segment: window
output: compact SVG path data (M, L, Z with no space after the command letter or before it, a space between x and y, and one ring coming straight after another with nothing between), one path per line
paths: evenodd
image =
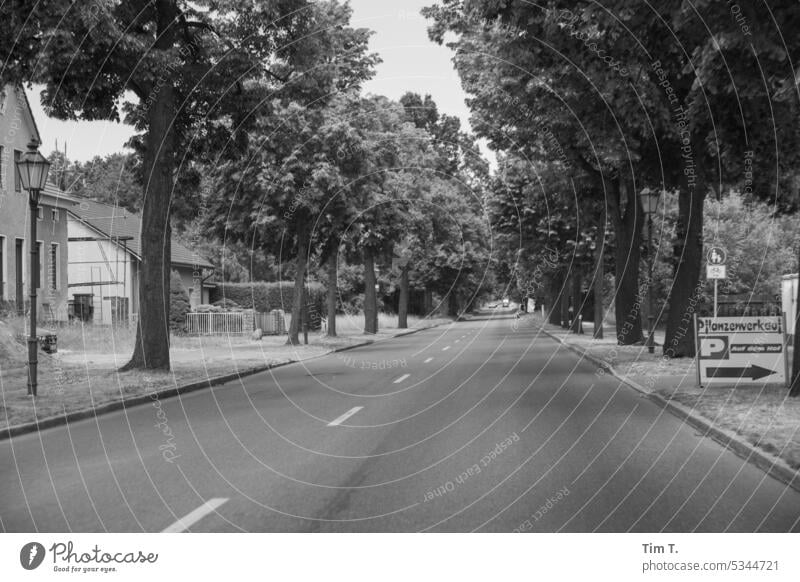
M18 150L14 150L14 187L16 192L21 192L21 181L19 171L17 166L17 162L19 161L22 152Z
M58 222L59 220L59 214L60 214L58 209L52 209L51 212L51 217L53 222Z
M37 207L37 220L43 220L43 210L41 206Z
M50 247L49 280L49 289L52 291L56 291L60 288L59 275L59 268L60 264L59 257L59 243L51 243Z
M4 168L5 158L5 151L3 146L0 146L0 189L4 188L5 184Z

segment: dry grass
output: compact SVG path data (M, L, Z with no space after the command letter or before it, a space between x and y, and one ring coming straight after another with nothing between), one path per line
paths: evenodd
M788 397L788 391L782 386L768 385L763 386L728 387L711 386L700 389L694 386L671 391L662 388L657 391L664 396L673 399L698 412L714 422L716 426L736 432L745 437L748 442L782 458L795 469L800 469L800 399Z
M285 362L304 360L322 355L335 349L367 341L379 341L397 335L396 319L392 328L388 316L377 335L364 335L362 317L349 323L342 317L338 338L328 338L316 333L309 334L309 345L287 346L285 336L266 336L258 342L242 336L174 336L171 341L172 370L168 373L117 372L118 368L126 362L131 353L134 340L133 329L85 326L72 326L58 330L59 352L56 356L40 355L38 397L34 402L27 394L27 368L17 362L0 361L0 427L12 426L74 411L98 406L110 402L228 374ZM409 321L409 325L423 328L449 322L449 319Z

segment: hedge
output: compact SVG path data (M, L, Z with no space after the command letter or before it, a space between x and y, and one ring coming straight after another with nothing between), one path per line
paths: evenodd
M233 302L245 309L253 309L258 312L266 313L277 308L290 313L292 307L294 288L294 283L290 281L270 283L263 282L245 283L217 283L217 288L212 290L211 297L212 303L225 299ZM326 289L320 282L311 282L307 284L308 294L308 303L316 309L317 313L325 314L325 307Z

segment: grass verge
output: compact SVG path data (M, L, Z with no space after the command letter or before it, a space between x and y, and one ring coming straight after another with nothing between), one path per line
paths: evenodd
M27 367L16 362L0 360L0 428L22 424L93 407L134 396L177 387L215 377L281 363L305 360L356 344L390 338L405 330L398 330L387 317L378 335L365 335L353 317L349 325L345 319L339 326L337 338L329 338L316 333L309 334L309 345L286 346L286 336L267 336L258 342L239 336L193 337L173 336L170 350L172 369L169 373L117 372L118 368L128 360L133 343L132 330L85 326L79 330L59 331L59 353L53 356L40 354L38 396L35 400L27 396ZM450 319L414 319L409 321L409 329L423 329L450 322Z

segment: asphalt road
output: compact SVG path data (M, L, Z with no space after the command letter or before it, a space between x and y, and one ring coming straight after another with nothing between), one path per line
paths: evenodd
M800 531L800 495L715 443L612 377L595 375L595 367L540 333L530 319L516 327L508 316L487 316L288 366L211 389L0 442L0 529L7 531L591 531Z

